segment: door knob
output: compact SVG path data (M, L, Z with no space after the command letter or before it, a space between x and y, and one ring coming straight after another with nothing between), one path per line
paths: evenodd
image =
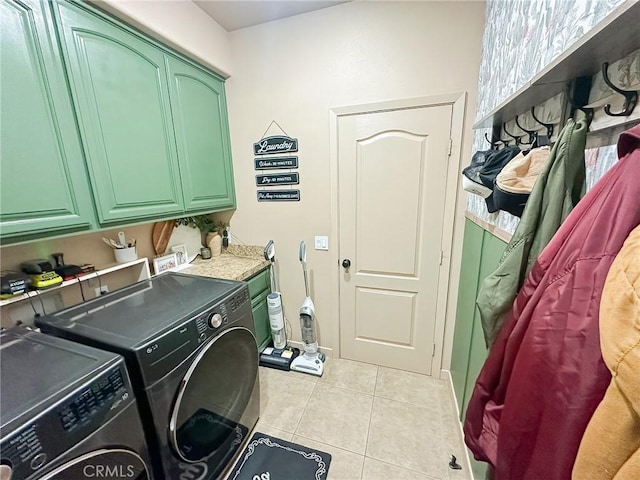
M351 263L349 259L345 259L342 262L342 266L348 274Z

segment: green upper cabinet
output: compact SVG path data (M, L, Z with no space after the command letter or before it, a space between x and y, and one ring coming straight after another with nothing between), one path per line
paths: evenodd
M223 81L194 66L167 54L166 60L169 79L171 107L179 161L183 197L185 209L190 212L235 207L235 196L230 151L227 115Z
M155 220L161 220L234 208L235 198L225 95L223 80L154 40L88 4L62 0L0 0L1 110L0 240L7 243Z
M83 156L60 58L51 20L46 11L47 2L0 0L0 82L1 86L0 109L0 145L2 158L0 172L0 239L12 241L46 235L87 230L95 226L95 219Z
M179 214L184 211L180 177L170 109L164 54L160 48L118 25L73 4L58 1L56 11L67 64L67 71L75 104L99 221L102 225Z

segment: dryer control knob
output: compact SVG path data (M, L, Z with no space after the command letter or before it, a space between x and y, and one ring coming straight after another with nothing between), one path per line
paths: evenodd
M212 328L217 328L221 325L223 320L222 316L218 313L213 313L209 318L209 326Z

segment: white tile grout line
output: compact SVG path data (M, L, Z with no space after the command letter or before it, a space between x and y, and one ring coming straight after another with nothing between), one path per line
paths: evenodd
M371 412L369 418L369 422L367 432L367 442L365 442L365 452L361 453L347 448L313 438L298 433L297 430L308 405L308 401L304 408L303 413L293 434L294 435L309 439L315 442L322 443L330 446L336 448L364 457L366 453L366 448L368 440L369 429L371 418ZM374 395L347 389L342 387L331 385L323 384L323 386L333 389L346 391L344 392L354 393L372 398L372 409ZM316 386L320 385L320 381ZM313 391L312 394L313 397Z
M299 420L298 421L293 433L292 440L294 435L298 435L297 431L301 422L302 418L303 418L309 403L320 383L319 381L316 381L313 389L306 402Z
M367 433L364 452L363 456L367 457L366 456L367 451L368 447L369 436L374 405L376 395L375 394L377 386L379 371L379 366L376 366L376 375L372 397L371 411L370 412L369 419L367 427ZM361 477L364 470L364 461L363 463L363 469L361 473Z

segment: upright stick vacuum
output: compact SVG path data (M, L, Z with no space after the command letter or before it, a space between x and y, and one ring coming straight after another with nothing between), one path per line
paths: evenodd
M264 250L264 255L266 259L270 261L271 265L270 273L271 291L267 298L268 311L273 343L276 349L284 349L287 345L283 310L282 305L281 294L279 288L275 260L275 247L274 242L270 240Z
M315 308L312 300L310 296L306 258L306 245L303 240L300 244L299 257L303 270L306 296L299 313L302 333L302 339L304 346L304 354L294 359L291 365L291 370L302 372L319 376L323 375L325 355L319 352L315 329Z
M263 350L260 355L259 360L260 365L287 371L290 370L291 361L299 354L299 349L287 347L287 341L284 314L281 294L279 290L278 279L275 260L275 247L274 243L271 239L264 249L264 256L271 264L270 274L271 292L267 297L267 303L270 326L272 337L273 347L268 347Z

